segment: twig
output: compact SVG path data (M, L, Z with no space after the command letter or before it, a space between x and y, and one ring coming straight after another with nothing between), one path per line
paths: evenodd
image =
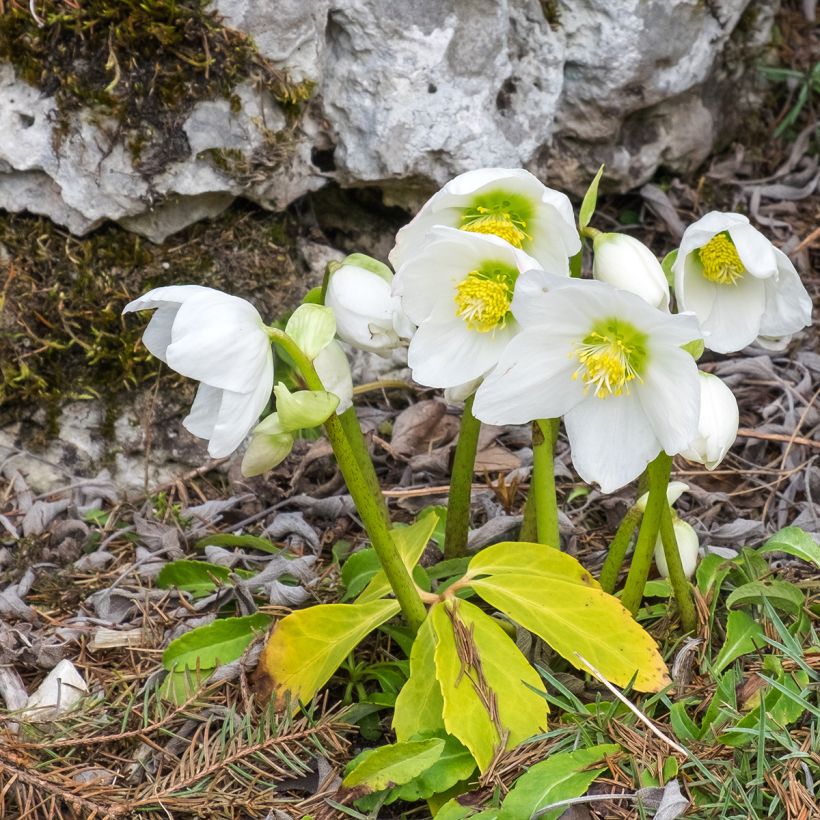
M799 436L779 433L769 433L761 432L746 428L740 428L736 434L741 437L780 442L791 444L805 445L813 448L820 449L820 441L814 440Z

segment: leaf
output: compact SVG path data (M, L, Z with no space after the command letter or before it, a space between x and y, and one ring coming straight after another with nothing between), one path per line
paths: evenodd
M471 586L480 597L544 640L575 667L585 669L579 654L609 680L624 687L635 677L634 688L640 691L658 691L669 683L666 666L651 636L642 629L617 599L601 590L596 582L588 580L590 575L574 558L544 545L505 544L486 548L470 564L470 576L479 566L482 572L494 572L488 577L471 581Z
M419 629L410 654L410 676L396 700L392 726L399 741L406 741L419 734L445 728L442 716L444 706L439 683L436 677L436 670L434 656L436 640L430 615Z
M736 610L728 613L726 628L726 639L713 663L713 673L720 673L735 660L742 655L748 654L766 645L762 625L744 611Z
M702 595L707 595L714 587L715 595L719 592L723 581L733 568L733 563L721 556L714 553L709 553L699 563L696 570L696 576L697 586Z
M355 598L365 587L380 569L380 565L377 553L371 547L353 553L344 563L341 573L341 579L345 587L345 593L342 600L346 601Z
M421 518L408 527L397 527L391 528L390 533L394 543L408 571L412 573L430 539L438 520L436 514L430 514ZM391 591L391 587L383 570L379 570L361 594L357 597L357 603L365 603L382 597Z
M569 259L570 276L573 278L578 278L582 275L583 253L583 249L578 252Z
M283 551L267 539L258 536L250 535L220 534L211 534L200 539L194 544L195 548L200 549L211 545L223 547L246 547L259 550L268 553L276 555Z
M775 552L784 552L820 567L820 546L807 532L796 526L783 528L758 549L758 553Z
M157 586L164 589L176 588L182 591L189 592L195 597L200 597L211 593L219 586L228 582L232 571L237 573L241 577L252 577L255 573L239 569L232 570L227 567L203 561L181 559L169 563L163 566L156 579Z
M789 582L776 580L768 581L752 581L736 588L726 599L727 608L752 604L762 605L764 599L769 601L774 608L795 614L801 611L805 602L805 597L801 590Z
M435 815L435 820L498 820L499 816L499 810L494 808L482 810L478 810L474 807L460 804L456 798L452 798L451 800L447 801Z
M678 256L678 249L675 249L666 254L661 262L662 269L670 286L674 286L674 274L672 269Z
M179 671L186 668L195 669L208 669L231 662L239 657L258 634L265 631L271 623L271 616L261 613L251 615L217 620L210 624L193 629L172 641L165 650L162 657L163 665L168 671Z
M543 682L510 638L496 622L477 607L464 600L452 599L434 605L429 614L437 642L434 653L436 673L444 703L443 714L445 728L470 750L482 772L486 770L498 750L511 748L546 727L547 702L541 693L545 693Z
M404 785L396 789L387 802L400 800L412 802L441 794L472 775L477 767L475 761L470 751L454 737L441 730L436 736L443 738L444 746L440 756L432 766Z
M604 744L574 751L555 754L545 760L531 766L517 781L503 802L499 820L517 820L530 817L540 809L552 803L577 797L585 794L590 785L607 766L596 765L607 756L616 754L621 748L616 744ZM556 820L566 810L565 806L550 811L540 816L548 820Z
M209 678L213 673L213 669L201 670L194 670L187 668L180 671L172 671L168 673L158 691L160 697L177 705L181 705L191 698Z
M352 768L343 780L343 784L346 788L365 787L366 791L379 791L406 783L433 765L440 757L445 745L445 741L437 737L425 740L400 742L380 747L374 750L367 750L370 754L354 759Z
M296 702L307 703L328 680L351 651L367 634L399 611L399 603L393 600L380 600L365 604L324 604L293 612L277 623L263 650L257 673L257 684L261 695L275 695L277 706L283 705L287 692Z
M594 213L597 204L598 188L605 166L602 164L589 186L582 201L579 212L579 230L587 227Z
M437 522L431 538L441 549L443 547L445 536L447 510L446 506L440 505L432 505L422 509L417 516L417 520L425 517L429 515L435 515L437 518Z

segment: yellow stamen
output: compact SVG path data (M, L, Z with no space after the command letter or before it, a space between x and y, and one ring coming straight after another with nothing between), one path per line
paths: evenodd
M527 224L515 219L507 212L492 212L487 208L478 206L476 210L478 215L469 217L461 229L470 232L496 235L505 240L516 248L522 248L524 242L531 237L523 230Z
M594 331L573 353L579 359L580 365L573 375L573 380L582 379L586 389L592 388L596 397L605 398L612 396L629 395L629 383L634 380L642 381L633 363L633 355L636 351L616 335L608 336Z
M455 303L457 315L462 318L469 328L484 333L492 331L506 324L506 317L510 306L512 293L509 283L504 279L489 278L478 271L472 271L456 287Z
M733 242L729 236L724 233L719 233L699 249L699 255L703 270L703 276L708 280L723 285L735 285L744 275L746 271Z

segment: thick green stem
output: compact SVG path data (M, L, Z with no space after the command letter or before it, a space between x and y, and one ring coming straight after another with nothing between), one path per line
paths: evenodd
M693 632L697 626L697 616L689 582L684 573L674 528L671 509L667 503L662 512L660 527L660 534L662 541L664 554L668 569L668 575L681 617L682 626L685 632Z
M637 613L642 597L652 560L655 545L657 541L663 509L668 506L666 494L673 459L662 451L649 465L647 469L649 489L649 496L637 540L622 598L623 605L633 614Z
M633 506L625 514L611 543L599 577L599 581L603 590L610 594L614 592L618 577L632 536L643 514L637 506Z
M535 509L537 536L538 543L560 548L560 540L554 470L554 451L557 438L558 424L557 418L533 421L533 467L531 493L535 502Z
M416 632L426 618L426 610L419 596L414 583L398 552L392 539L381 493L377 484L375 493L371 482L365 478L353 448L348 440L343 424L339 416L333 414L325 421L325 429L335 455L337 463L386 575L409 626ZM312 363L291 338L284 332L269 328L269 334L274 342L285 350L300 370L310 390L324 390L323 385Z
M481 423L472 413L473 395L465 400L460 430L453 461L448 499L444 551L445 559L456 558L467 554L467 540L470 520L472 484L477 446Z
M519 540L523 542L534 543L537 541L536 507L533 493L531 491L525 502L523 510L523 518L519 535Z

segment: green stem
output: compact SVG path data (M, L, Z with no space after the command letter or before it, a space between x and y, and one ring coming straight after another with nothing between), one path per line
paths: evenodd
M618 577L632 536L644 513L636 506L632 506L625 514L611 543L599 577L599 581L603 590L610 594L614 592Z
M598 229L594 228L590 226L584 226L580 231L581 236L588 239L593 240L603 232Z
M679 610L683 628L685 632L693 632L697 626L697 616L689 582L684 573L674 528L671 509L667 503L662 512L660 527L660 534L668 570L668 575Z
M470 520L472 481L479 434L481 423L472 413L473 395L465 400L459 435L455 450L452 468L446 518L444 555L445 559L456 558L467 554L467 539Z
M523 542L533 543L537 542L537 534L536 507L533 493L531 492L526 499L523 510L523 518L519 535L519 540Z
M534 497L537 535L538 543L560 548L560 540L554 470L554 451L557 438L558 419L548 419L533 421L533 467L531 492Z
M663 509L668 506L666 494L673 459L662 451L649 465L647 469L649 489L649 497L643 517L622 598L622 603L633 615L637 613L642 597L659 531Z
M426 618L426 610L419 596L414 583L398 552L390 534L389 522L385 520L382 492L374 493L372 483L365 478L354 450L349 441L340 417L334 414L325 421L325 430L334 452L337 463L389 582L410 628L416 632ZM270 328L268 332L273 342L285 350L300 370L310 390L324 390L323 385L312 363L293 340L285 332Z

